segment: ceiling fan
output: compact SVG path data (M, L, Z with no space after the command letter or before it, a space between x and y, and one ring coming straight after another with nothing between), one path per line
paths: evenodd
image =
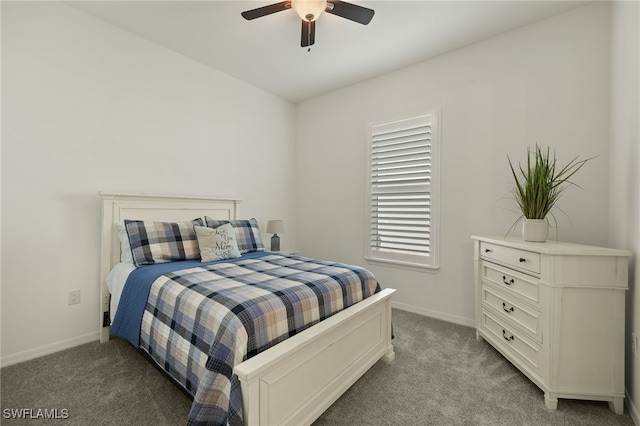
M361 24L366 25L370 22L374 15L374 10L343 1L335 0L289 0L261 7L240 13L245 19L250 20L293 8L302 19L302 24L301 47L307 47L313 45L315 41L315 21L323 11L331 14L336 15Z

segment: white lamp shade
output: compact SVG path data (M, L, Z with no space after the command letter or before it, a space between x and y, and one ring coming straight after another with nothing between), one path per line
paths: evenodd
M297 12L301 19L308 21L315 21L319 16L327 7L327 0L292 0L292 8Z
M283 221L281 220L269 220L267 226L267 231L265 231L269 234L280 234L284 232L284 228Z

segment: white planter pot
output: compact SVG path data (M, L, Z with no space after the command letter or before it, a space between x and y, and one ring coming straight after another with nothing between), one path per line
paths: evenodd
M523 240L531 242L542 242L546 241L549 226L547 221L543 219L524 219L523 224Z

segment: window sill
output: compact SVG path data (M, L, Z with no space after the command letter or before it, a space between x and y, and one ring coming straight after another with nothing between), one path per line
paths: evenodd
M439 265L434 266L421 264L412 262L393 260L378 258L371 257L365 256L365 260L369 263L378 265L383 266L411 270L420 272L435 273L439 271Z

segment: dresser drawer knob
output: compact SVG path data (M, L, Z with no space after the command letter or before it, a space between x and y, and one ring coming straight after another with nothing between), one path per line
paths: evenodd
M507 303L503 302L502 305L504 311L508 313L513 312L514 312L514 307L512 306L508 309L507 310L506 304Z
M505 328L504 330L503 328L503 338L508 341L513 341L514 339L513 333L511 336L507 337L506 332Z
M503 276L502 279L503 279L503 283L506 285L510 285L514 284L514 280L513 278L509 281L507 281L506 276Z
M525 263L526 259L522 257L520 259L519 257L519 262L523 263L524 261Z
M489 253L493 251L490 249L485 249L485 253Z

